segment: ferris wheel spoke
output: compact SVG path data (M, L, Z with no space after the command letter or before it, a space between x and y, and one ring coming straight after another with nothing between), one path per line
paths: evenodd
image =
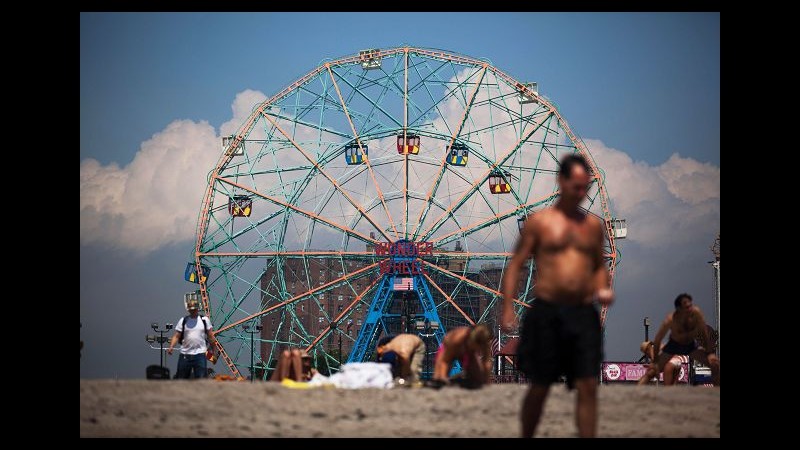
M456 239L465 237L486 227L502 221L510 217L516 216L520 212L527 212L531 209L546 204L558 196L561 192L557 191L543 197L496 214L491 218L473 223L432 240L433 244L441 246Z
M407 135L408 137L408 60L409 56L408 52L408 48L406 48L403 56L404 60L404 79L403 102L403 112L404 116L403 123L403 140L404 146L408 144ZM403 195L404 201L403 205L404 209L403 216L403 238L406 239L408 234L408 176L409 172L408 161L408 152L404 152L404 168L403 175L404 179L403 190Z
M382 89L375 102L370 101L371 107L369 112L366 116L365 125L368 124L372 117L378 109L376 105L382 102L387 93L390 91L390 85L388 82L381 85ZM385 75L384 79L388 80L392 79L399 71L400 64L400 60L397 59L393 68L391 74L388 73L381 68L381 70ZM370 132L374 131L375 127L373 127Z
M438 72L444 67L450 64L446 62L442 62L436 69L431 68L426 62L416 64L412 66L418 75L420 79L415 85L410 88L410 91L413 92L417 90L420 86L427 87L427 80L432 77L438 77ZM424 65L429 71L429 73L423 77L419 70L419 66L424 64ZM429 97L432 102L436 102L430 90L428 90ZM430 109L422 113L424 114L431 110Z
M386 76L381 78L387 81L382 85L383 89L376 100L372 98L350 82L347 77L343 77L339 71L331 69L334 73L352 89L350 97L346 103L350 104L349 100L357 93L361 95L371 106L370 111L366 116L362 115L363 121L362 129L368 126L370 120L377 109L385 115L389 116L396 125L400 126L399 121L379 106L386 93L390 92L401 94L402 90L396 83L394 79L400 72L400 62L399 57L391 74L388 73L381 68L381 70ZM396 126L389 126L379 121L375 121L381 126L381 130L390 132L392 134L396 133ZM397 91L391 89L392 86L397 87ZM347 70L348 75L353 71ZM375 126L370 129L374 132Z
M465 134L466 136L470 136L483 133L488 131L490 132L494 131L494 132L503 130L505 128L512 128L517 123L521 120L515 120L511 118L505 121L499 122L494 122L488 125L481 128L476 128ZM537 116L547 115L547 111L542 111L536 115L532 115L531 119ZM547 126L543 126L542 129L546 129L552 132L554 131L548 128ZM524 122L529 123L527 120Z
M467 252L445 251L434 251L433 253L434 259L443 259L447 260L454 259L458 260L465 259L469 259L484 260L488 259L492 260L501 259L510 259L514 254L510 252Z
M356 296L354 300L341 311L331 322L338 324L343 320L350 316L355 306L360 303L362 298L366 295L377 285L381 278L378 277ZM312 350L317 344L332 332L333 328L329 327L326 328L318 335L312 341L305 349L307 352Z
M447 122L446 117L439 108L440 104L451 97L457 100L461 106L465 105L467 101L464 97L462 105L461 100L457 94L463 94L463 88L467 86L469 81L472 77L481 71L477 70L471 74L462 82L457 80L457 71L455 65L452 61L447 61L445 65L452 69L456 82L452 82L446 81L439 76L439 70L432 70L426 61L424 65L433 72L429 76L433 76L437 79L439 84L447 91L441 99L434 101L427 84L424 85L434 104L424 111L420 111L420 116L409 125L412 126L420 120L424 119L434 108L439 115L439 117L444 121L448 136L452 134L452 130ZM485 65L484 63L477 65L478 70ZM449 86L450 84L456 84L451 89Z
M348 201L351 205L359 211L367 220L387 241L391 240L382 228L375 221L375 220L364 211L362 206L343 190L337 181L333 178L320 166L316 160L294 141L271 117L264 115L267 119L273 123L281 134L292 143L297 150L313 165L317 168L318 172L322 174Z
M444 123L446 129L448 134L452 134L452 131L447 121L446 116L439 108L440 104L451 97L457 98L456 93L460 87L460 83L452 89L448 89L447 93L439 100L435 100L433 95L426 82L423 86L433 104L424 111L419 108L419 116L408 126L413 126L417 124L417 122L427 117L434 108ZM443 87L448 88L438 74L440 68L447 66L452 68L452 64L444 63L435 70L431 69L426 62L426 65L431 72L420 83L424 82L428 78L432 76L438 78L440 82L442 82ZM415 65L415 69L420 78L422 77Z
M473 103L475 99L487 71L488 65L485 65L473 90L460 120L457 128L451 137L445 153L442 158L438 172L432 185L427 194L424 207L417 218L417 224L413 233L412 240L416 239L422 222L430 209L431 205L430 198L435 196L446 169L446 162L449 155L448 149L452 147L461 132L468 117Z
M277 256L284 257L317 257L322 258L331 257L335 258L344 257L352 257L357 258L367 256L374 256L374 252L340 251L261 251L257 252L202 252L199 256L206 257L273 257Z
M492 294L501 298L503 297L502 293L498 291L485 286L470 279L435 265L424 260L419 260L425 265L436 271L455 279L456 279L473 286L488 293ZM529 307L530 306L515 298L513 302Z
M299 213L317 222L323 223L333 228L346 233L351 236L356 237L365 242L374 243L379 242L356 231L323 218L318 215L300 208L287 202L281 200L256 191L225 178L218 177L217 179L226 183L233 185L278 205L283 206Z
M340 75L340 79L346 83L351 89L353 89L362 97L375 108L382 112L386 117L390 119L398 126L403 126L397 119L378 104L361 90L356 88L347 78ZM332 64L326 66L326 69L331 70L333 69L329 68L334 65ZM339 75L335 70L333 72Z
M224 327L219 329L220 332L266 314L290 304L293 304L308 297L313 294L324 292L338 286L342 283L352 279L356 279L367 275L372 270L378 267L379 261L331 281L311 290L269 307L257 313L248 316Z
M392 74L389 77L387 72L383 71L387 76L386 88L402 97L407 90L407 89L398 85L395 80L395 76L399 73L399 70L393 70ZM410 98L408 98L408 104L423 115L422 108L418 105ZM413 63L408 67L411 69L415 69L423 63ZM404 73L406 70L406 64L402 65ZM400 66L400 57L398 60L396 67ZM405 62L405 58L402 58L403 62ZM401 126L399 122L397 126Z
M424 273L424 276L429 283L460 313L471 325L475 325L475 321L468 316L456 303L451 297L444 292L441 288L431 277Z
M340 131L325 127L315 123L301 120L295 117L291 117L278 113L271 111L266 111L262 114L268 115L277 119L285 120L287 121L296 122L300 124L319 131L327 133L344 138L349 140L352 137L347 134Z
M333 84L341 103L342 108L347 119L359 148L361 155L365 156L361 140L354 124L351 118L334 75L329 66L328 67L328 71ZM364 160L374 184L377 194L380 199L396 238L399 238L398 232L385 201L383 193L376 178L368 157L365 157Z
M421 240L427 240L444 222L448 214L451 214L460 208L463 204L483 183L491 173L504 163L521 148L521 147L539 128L545 121L546 119L539 123L513 146L500 160L492 164L488 170L472 185L470 189L461 196L458 201L453 204L435 220L433 224L426 229L422 234Z

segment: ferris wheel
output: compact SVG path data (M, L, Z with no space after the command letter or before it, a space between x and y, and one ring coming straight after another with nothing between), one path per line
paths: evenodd
M526 217L556 200L558 160L566 153L582 153L592 166L593 182L582 207L603 219L607 230L604 252L613 278L618 256L615 239L622 236L610 211L603 170L597 167L583 142L573 133L553 102L538 92L537 83L519 82L484 60L431 49L403 47L365 50L351 56L325 62L264 102L254 105L252 114L235 134L223 138L220 160L210 171L197 227L195 252L186 269L186 280L198 284L203 307L215 326L222 358L235 376L244 368L259 378L267 378L281 348L304 348L321 368L337 369L342 362L369 360L375 341L382 334L412 330L438 343L446 331L455 326L485 322L495 328L501 300L500 279ZM519 315L533 299L535 267L530 263L520 282L516 304Z

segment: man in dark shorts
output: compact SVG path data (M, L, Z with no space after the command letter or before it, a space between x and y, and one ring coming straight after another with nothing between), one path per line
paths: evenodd
M691 296L685 292L678 295L674 301L675 311L668 314L655 336L654 341L654 358L646 373L639 379L638 384L646 384L661 371L673 355L687 355L710 367L712 374L712 381L715 386L719 386L720 370L720 363L716 353L715 345L711 337L702 312L698 307L693 305ZM670 336L668 342L660 351L656 350L669 330Z
M504 299L501 326L508 332L515 327L516 318L513 305L518 289L519 275L527 259L533 256L536 266L535 300L524 318L517 352L521 368L533 382L524 400L521 415L523 437L533 437L551 384L566 374L569 388L577 388L576 421L580 437L592 437L596 435L597 415L597 380L602 358L601 328L598 311L593 303L597 301L603 305L610 305L614 298L602 253L604 227L600 219L583 211L579 207L581 201L585 198L593 176L589 165L581 155L569 154L561 160L558 178L560 196L555 205L531 215L525 222L515 253L506 269L502 283Z

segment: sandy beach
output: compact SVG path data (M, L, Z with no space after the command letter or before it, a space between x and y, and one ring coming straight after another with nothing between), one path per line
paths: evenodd
M430 389L352 390L322 388L306 390L289 389L274 383L220 382L215 381L80 380L80 437L475 437L517 437L520 429L519 409L526 387L512 384L491 385L476 392L450 386L438 391ZM720 437L720 389L681 386L669 388L658 386L603 385L599 391L599 437ZM575 394L558 385L552 388L537 435L544 437L576 437L574 421ZM191 407L192 398L206 403L204 408Z

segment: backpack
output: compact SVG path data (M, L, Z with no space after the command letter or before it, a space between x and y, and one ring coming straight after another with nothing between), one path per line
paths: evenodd
M191 318L191 316L185 316L182 323L183 325L183 332L181 332L180 342L178 342L182 345L185 334L186 328L187 320ZM201 315L198 315L198 319L202 322L205 334L206 334L206 340L208 335L208 330L207 325L205 319L204 321L205 316Z

